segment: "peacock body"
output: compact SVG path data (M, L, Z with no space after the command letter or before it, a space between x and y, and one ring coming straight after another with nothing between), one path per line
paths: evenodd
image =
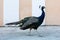
M41 8L42 13L41 16L38 17L31 16L31 17L25 17L24 19L21 20L16 22L8 23L6 25L18 25L20 27L20 29L22 29L22 30L30 29L31 30L31 29L36 29L37 30L37 29L42 24L45 16L45 12L44 12L44 9L45 7L43 6ZM18 24L19 24L19 25Z

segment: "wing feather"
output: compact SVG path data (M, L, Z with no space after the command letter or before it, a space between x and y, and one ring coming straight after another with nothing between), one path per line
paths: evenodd
M24 24L22 27L25 27L34 23L38 22L38 19L33 17L31 18L26 22Z

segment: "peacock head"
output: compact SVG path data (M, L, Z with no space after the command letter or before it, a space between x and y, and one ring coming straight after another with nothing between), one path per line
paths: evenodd
M42 10L46 7L44 6L42 6L41 9Z
M39 9L40 7L42 11L45 7L46 6L42 6L42 8L40 4L39 7Z

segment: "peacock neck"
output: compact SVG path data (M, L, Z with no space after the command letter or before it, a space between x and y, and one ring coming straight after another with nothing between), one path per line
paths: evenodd
M45 15L45 13L43 9L42 8L42 12L41 16L39 16L40 21L42 19L44 19Z

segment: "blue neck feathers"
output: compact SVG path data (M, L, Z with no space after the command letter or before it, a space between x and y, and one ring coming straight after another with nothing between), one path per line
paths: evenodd
M37 17L41 20L42 19L43 20L45 16L45 13L43 9L42 10L41 8L42 12L41 16Z

